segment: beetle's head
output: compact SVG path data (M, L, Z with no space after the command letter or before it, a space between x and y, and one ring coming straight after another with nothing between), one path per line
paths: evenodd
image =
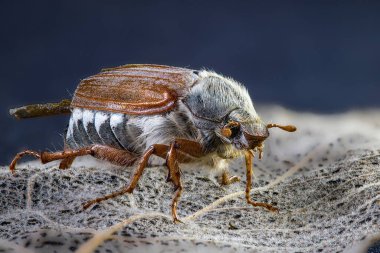
M225 119L220 128L219 135L225 143L229 143L233 145L236 149L241 150L252 150L256 148L261 148L264 141L269 135L268 129L273 127L277 127L283 130L290 132L296 131L296 127L291 125L286 126L282 126L277 124L265 124L260 118L251 116L246 112L238 109L231 112Z

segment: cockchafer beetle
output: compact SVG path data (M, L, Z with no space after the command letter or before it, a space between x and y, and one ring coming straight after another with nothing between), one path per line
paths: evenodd
M222 184L229 184L241 180L235 176L230 177L228 173L228 162L237 157L244 156L246 163L246 202L254 206L260 206L274 212L278 209L267 203L253 202L250 196L253 153L257 150L261 159L264 141L269 135L268 128L277 127L289 132L294 132L297 128L291 125L264 124L257 114L247 90L236 81L206 70L197 71L184 68L146 64L131 64L118 67L105 69L99 73L82 80L76 90L72 100L64 100L59 103L26 106L10 110L11 114L18 118L23 118L58 114L71 112L71 116L65 136L65 147L63 152L37 152L29 150L18 153L10 164L10 170L14 174L17 161L24 155L33 155L45 163L56 160L61 160L59 168L64 169L70 167L76 157L88 155L122 166L137 165L129 184L121 189L108 195L89 201L83 205L84 210L94 204L128 193L132 193L152 155L165 159L168 170L167 180L175 185L175 193L171 205L171 211L174 222L179 221L176 209L183 189L179 163L197 163L220 171L222 176Z

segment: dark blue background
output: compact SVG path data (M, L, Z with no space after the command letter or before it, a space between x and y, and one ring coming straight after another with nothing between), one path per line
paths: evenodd
M8 163L14 153L25 148L59 150L62 146L62 134L67 122L67 116L17 121L8 116L8 109L14 107L32 103L55 101L71 96L80 79L98 72L100 68L132 63L153 63L195 68L205 67L233 77L247 85L256 103L277 103L295 110L322 112L337 112L355 108L378 107L380 103L380 1L180 1L0 1L0 52L0 74L0 164Z

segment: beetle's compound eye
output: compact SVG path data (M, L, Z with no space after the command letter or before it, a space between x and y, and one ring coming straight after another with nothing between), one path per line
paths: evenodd
M221 130L221 132L223 136L229 138L233 138L237 136L240 130L240 123L239 123L235 121L229 121Z

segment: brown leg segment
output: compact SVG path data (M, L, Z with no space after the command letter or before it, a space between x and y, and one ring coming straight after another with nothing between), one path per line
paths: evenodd
M73 156L73 157L64 158L60 163L59 165L59 169L66 169L70 168L72 164L76 157Z
M101 145L95 145L91 147L91 149L92 153L90 154L96 158L107 161L113 164L120 166L130 166L134 164L138 158L136 154L130 152L130 151L122 149L118 149L107 146Z
M173 198L171 206L173 220L176 224L176 222L181 222L178 217L177 215L177 211L178 201L181 195L183 189L182 184L180 178L180 170L178 164L177 154L177 150L179 147L177 143L173 142L170 147L170 149L167 155L166 162L168 168L170 172L170 179L174 184L176 188L176 191Z
M248 203L254 206L260 206L265 208L273 212L278 212L278 208L276 208L271 205L267 203L257 202L252 201L250 195L251 186L252 180L252 161L254 156L253 155L252 151L248 150L245 153L246 168L247 172L246 192L245 196L246 198L247 203Z
M80 156L91 155L92 153L91 147L86 147L84 148L83 148L75 150L67 150L60 152L42 152L41 155L41 162L44 164L53 161L63 159L68 161L69 159L73 159L76 157Z
M59 169L66 169L70 168L75 159L75 157L69 157L64 159L60 162L59 167ZM66 150L70 150L70 149L67 144L66 140L64 140L64 151Z

